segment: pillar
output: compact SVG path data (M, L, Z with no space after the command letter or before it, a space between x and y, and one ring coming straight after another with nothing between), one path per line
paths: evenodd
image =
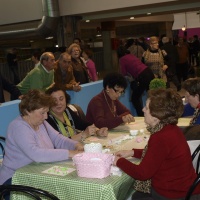
M58 27L57 35L57 39L59 47L61 46L65 46L67 47L72 43L74 38L77 37L81 38L81 34L80 23L81 17L79 16L66 16L62 17L61 21Z
M115 26L115 22L113 21L108 21L106 22L102 22L101 25L102 34L103 48L104 66L104 70L109 71L114 71L117 66L116 67L117 59L116 54L116 50L113 50L112 46L112 39L116 38Z

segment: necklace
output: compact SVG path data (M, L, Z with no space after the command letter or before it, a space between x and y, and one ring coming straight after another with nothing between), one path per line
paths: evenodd
M114 103L112 99L112 108L109 104L107 98L105 94L105 91L103 91L104 97L109 108L114 117L116 116L116 106L115 108Z

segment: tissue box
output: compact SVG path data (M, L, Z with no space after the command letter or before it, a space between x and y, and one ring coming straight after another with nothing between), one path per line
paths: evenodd
M98 143L92 143L88 144L85 144L84 147L84 151L88 153L102 153L102 144Z
M80 153L82 154L78 154L73 157L73 162L76 167L77 171L77 175L81 177L92 178L104 178L110 175L110 171L114 158L114 156L110 154L96 153Z

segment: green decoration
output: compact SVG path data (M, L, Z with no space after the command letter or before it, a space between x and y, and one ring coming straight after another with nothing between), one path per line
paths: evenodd
M166 89L166 83L163 79L157 78L155 78L150 82L149 89L157 89L161 88Z

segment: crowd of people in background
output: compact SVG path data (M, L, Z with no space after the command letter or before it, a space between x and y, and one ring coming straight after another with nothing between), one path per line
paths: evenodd
M13 84L0 74L0 103L4 102L3 89L11 93L11 100L21 99L19 106L20 116L13 120L8 128L5 158L0 173L0 184L10 184L15 170L32 162L52 162L66 160L83 150L82 142L88 137L95 135L101 137L107 137L109 130L126 123L134 123L135 119L130 110L125 107L119 100L130 83L131 91L131 101L136 111L138 116L143 116L148 130L151 135L148 143L143 150L134 149L126 151L120 151L115 154L114 164L136 180L134 186L137 192L133 195L132 199L151 197L162 199L181 199L186 193L196 176L192 165L190 151L183 133L181 129L177 127L178 117L192 116L189 126L200 124L200 78L195 77L194 67L199 65L200 42L197 35L187 41L180 37L176 42L164 35L160 38L153 36L147 39L142 38L123 40L116 52L118 56L119 71L108 73L103 77L103 90L88 102L87 113L82 117L70 102L70 96L65 92L71 90L75 92L81 91L81 85L98 80L98 76L92 50L83 46L79 38L75 38L72 44L55 52L47 51L43 52L39 51L33 52L31 59L34 64L33 69L20 81L18 73L18 59L15 47L7 56L7 61L14 78ZM157 79L166 81L165 88L154 90L149 89L150 82ZM126 158L131 156L141 158L141 163L137 165L131 163ZM142 96L147 91L147 104L143 107ZM185 92L185 103L178 92L183 88ZM200 188L197 189L192 199L199 198ZM169 89L172 81L176 89ZM180 163L186 165L178 171ZM16 154L14 158L9 155ZM177 187L174 188L174 181Z

